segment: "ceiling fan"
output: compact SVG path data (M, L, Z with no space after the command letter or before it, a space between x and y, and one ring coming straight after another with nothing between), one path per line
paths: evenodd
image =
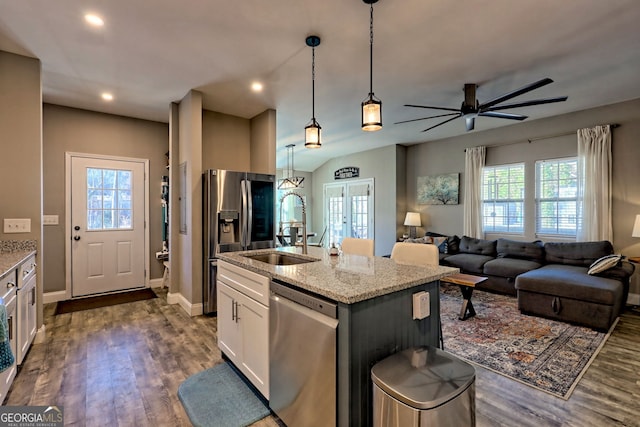
M497 105L503 102L541 87L554 82L549 78L545 78L508 93L502 95L481 104L476 98L476 91L477 85L472 83L468 83L464 85L464 90L465 98L461 105L460 109L441 107L419 105L405 104L406 107L451 111L451 113L441 114L432 116L397 122L395 124L407 123L411 122L436 118L453 116L422 131L425 132L449 122L457 118L461 117L465 118L466 126L466 130L470 131L474 129L476 117L481 116L498 118L521 121L527 118L528 116L518 114L499 112L501 110L566 101L569 97L565 96L552 98L540 99L515 103Z

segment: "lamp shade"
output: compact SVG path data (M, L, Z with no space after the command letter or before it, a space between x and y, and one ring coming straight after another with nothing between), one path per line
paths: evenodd
M415 212L407 212L404 223L405 226L416 227L420 227L421 223L420 214Z
M636 215L635 221L632 233L632 237L640 237L640 215Z

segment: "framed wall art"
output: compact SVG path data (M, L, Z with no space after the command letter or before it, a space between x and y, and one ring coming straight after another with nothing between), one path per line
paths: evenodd
M431 205L454 205L459 203L459 173L445 174L420 177L417 178L417 203Z

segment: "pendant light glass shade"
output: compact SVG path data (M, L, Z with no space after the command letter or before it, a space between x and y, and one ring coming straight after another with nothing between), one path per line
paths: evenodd
M305 148L321 148L321 127L315 119L315 49L320 43L320 37L313 35L306 38L306 44L310 47L312 47L312 116L310 124L305 127Z
M309 125L305 127L305 148L321 148L321 127L314 118L312 121Z
M382 104L380 100L375 99L371 93L369 98L362 102L362 130L367 131L376 131L382 129L381 108Z
M370 5L370 89L368 97L361 103L362 115L361 126L363 131L379 131L382 127L382 102L374 96L373 87L373 4L379 0L363 0L365 3Z

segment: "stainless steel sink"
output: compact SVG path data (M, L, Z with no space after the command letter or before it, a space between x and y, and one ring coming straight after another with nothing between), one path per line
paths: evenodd
M272 252L270 253L266 253L251 255L242 255L248 258L273 265L293 265L314 262L319 261L315 259L302 258L294 256L284 253L276 253Z

